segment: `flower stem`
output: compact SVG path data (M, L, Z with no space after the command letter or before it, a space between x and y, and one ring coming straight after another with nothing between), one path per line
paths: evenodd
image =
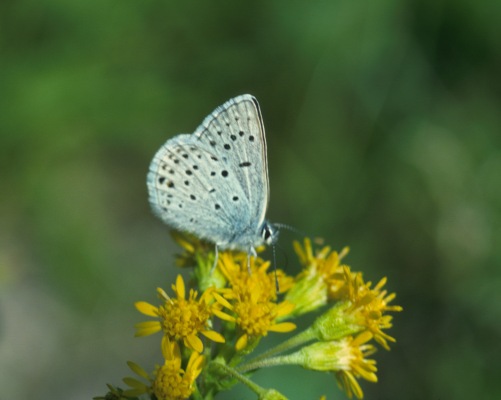
M211 362L209 367L216 370L220 373L222 372L227 375L229 375L238 380L242 383L249 387L252 391L259 395L267 391L245 376L235 369L227 365L220 362Z
M241 366L237 369L241 372L245 372L253 370L260 368L276 366L281 365L295 365L300 364L297 352L292 354L287 355L283 355L265 359L263 360L252 361Z
M253 369L248 367L248 365L257 363L261 361L277 354L282 353L307 342L314 339L315 335L314 331L311 327L274 347L268 350L254 358L240 365L238 369L247 371Z

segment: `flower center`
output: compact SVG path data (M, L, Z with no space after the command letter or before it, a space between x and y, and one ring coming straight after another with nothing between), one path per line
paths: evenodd
M235 304L235 312L237 315L237 323L249 336L262 336L266 335L275 318L273 310L274 308L272 304L268 303L257 303L243 302Z
M181 400L189 398L192 392L191 383L189 379L185 379L183 370L178 368L174 363L168 363L158 369L157 372L156 378L153 384L153 390L158 400Z
M183 339L193 334L196 334L200 331L205 329L210 315L209 311L204 303L200 303L192 300L178 299L173 299L173 300L166 302L165 305L159 308L159 313L162 320L162 328L165 334L176 340Z

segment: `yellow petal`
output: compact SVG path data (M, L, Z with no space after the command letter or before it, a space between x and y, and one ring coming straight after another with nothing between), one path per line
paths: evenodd
M135 306L138 311L148 316L157 317L158 315L158 307L156 307L144 301L140 301L135 303Z
M307 258L304 251L303 250L300 243L298 241L294 241L293 244L294 249L296 253L298 256L300 263L305 264L307 260Z
M376 374L374 372L370 372L365 370L362 368L358 368L357 367L356 372L360 374L361 377L368 381L372 382L377 383L378 379Z
M295 306L294 304L288 301L284 301L278 305L277 308L277 317L279 317L290 314L293 310L294 310Z
M185 345L190 348L200 353L203 351L203 343L199 337L198 339L198 336L192 334L192 335L187 336L184 340Z
M295 329L296 328L296 324L289 322L283 322L285 323L281 323L273 325L268 329L269 331L280 332L284 333L285 332L289 332Z
M369 341L373 338L373 334L369 331L364 331L358 335L352 342L352 346L359 346Z
M220 319L231 322L235 322L236 321L235 318L221 311L217 310L213 310L213 314L220 318Z
M248 341L248 336L247 334L243 334L237 341L235 346L236 350L240 350L244 349L247 345Z
M171 343L169 339L165 334L162 338L161 344L161 348L163 356L165 360L170 360L174 358Z
M224 298L216 292L214 292L213 295L217 302L224 306L225 307L231 310L233 310L233 306Z
M165 363L169 363L173 369L177 369L181 368L181 355L179 345L174 341L171 342L168 337L164 335L162 339L161 348L162 346L162 353L165 359Z
M143 383L134 378L129 377L125 377L124 379L123 377L123 382L127 385L133 388L140 389L148 387Z
M349 253L350 249L349 247L344 247L339 254L339 260L341 260Z
M127 363L130 369L139 376L148 379L149 376L147 372L141 367L137 364L131 361L127 361Z
M203 355L202 357L198 352L194 351L193 351L190 356L186 369L186 371L190 370L190 369L195 368L200 365L199 359L203 359Z
M191 253L193 253L195 249L193 245L187 240L186 240L184 236L176 232L172 231L171 234L172 238L182 247L186 250Z
M358 382L352 374L348 372L345 372L346 379L349 383L349 388L357 398L362 399L363 397L363 392Z
M174 290L176 291L178 298L180 298L184 299L185 297L185 288L184 281L181 275L179 273L176 279L176 282Z
M159 296L163 301L167 301L171 299L170 298L167 294L162 288L158 287L157 290L157 292Z
M161 325L159 321L145 321L147 322L142 322L135 325L136 331L135 336L137 337L150 335L155 333L161 330Z
M202 371L201 364L202 364L204 360L204 356L202 356L198 353L194 351L193 351L189 359L188 364L186 368L186 374L191 374L191 379L192 381L196 379L201 372Z
M267 269L268 269L271 264L271 262L269 261L265 261L267 262L263 262L263 264L259 267L258 271L264 273L265 273Z
M206 331L201 331L202 334L211 340L218 343L224 343L225 341L224 337L219 333L215 331L211 330L204 330Z

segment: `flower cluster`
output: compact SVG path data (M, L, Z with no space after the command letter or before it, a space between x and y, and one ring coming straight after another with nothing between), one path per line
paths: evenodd
M285 365L297 365L310 370L331 372L340 386L349 397L363 398L363 393L359 380L377 382L376 361L369 357L375 352L377 344L388 351L395 339L386 332L392 325L392 315L387 313L402 311L400 306L390 305L396 294L385 291L386 278L381 279L376 285L365 281L361 272L356 272L342 262L348 253L347 247L340 252L332 251L327 245L315 250L308 238L302 244L295 242L294 247L303 268L297 276L289 276L279 269L272 269L269 261L242 253L228 251L220 253L216 261L212 247L186 235L175 234L175 238L185 251L177 259L180 266L194 266L192 275L195 289L187 290L183 277L179 274L171 288L173 295L162 289L157 289L159 304L155 305L142 301L136 303L137 311L154 319L136 324L136 336L145 336L161 332L160 351L164 361L151 375L134 363L129 362L129 366L138 378L125 377L124 382L130 388L125 390L109 386L108 398L129 399L143 394L158 400L209 399L240 382L256 393L259 399L287 399L274 388L262 388L253 381L249 375L254 370ZM288 335L276 346L255 356L259 342L270 333ZM290 320L299 320L302 315L315 312L320 313L311 324L300 332L290 335L298 327Z
M229 283L228 287L220 290L220 294L214 293L217 302L223 306L225 311L215 311L216 315L223 320L235 323L240 335L236 341L235 347L237 351L245 349L249 344L266 336L269 331L280 332L288 332L295 329L296 325L290 322L277 322L278 318L289 316L294 308L293 304L287 301L277 302L277 293L275 289L275 277L273 273L267 273L270 262L264 262L258 258L251 258L247 267L247 260L241 258L236 260L231 254L226 253L221 256L219 266ZM277 272L278 286L283 292L290 288L291 281L281 272Z

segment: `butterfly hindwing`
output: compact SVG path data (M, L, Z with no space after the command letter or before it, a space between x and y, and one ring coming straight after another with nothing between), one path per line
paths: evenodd
M165 143L155 156L150 166L150 172L148 176L148 185L150 196L150 202L156 214L168 224L179 230L189 232L201 238L207 239L217 243L223 243L238 234L239 223L235 215L245 215L247 207L243 201L228 207L229 199L223 193L232 193L240 198L245 199L245 195L239 186L224 176L225 168L213 153L193 143L192 135L179 135Z

